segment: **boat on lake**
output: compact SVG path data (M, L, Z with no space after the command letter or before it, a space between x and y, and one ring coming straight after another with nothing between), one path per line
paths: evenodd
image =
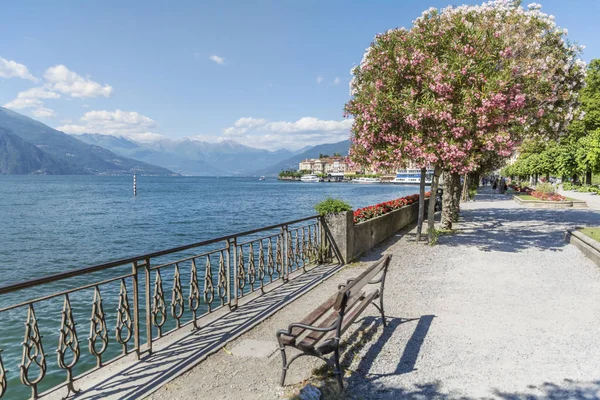
M308 175L303 175L300 180L303 182L310 182L308 183L320 182L320 178L316 175L310 174Z
M264 176L262 176L258 179L261 181L262 181L266 180L266 177Z
M420 179L421 169L401 169L403 170L398 170L396 176L391 182L395 184L413 184L417 185L420 184ZM434 170L430 168L426 169L425 182L426 185L431 185L433 176Z
M353 179L352 181L353 183L368 184L381 183L381 180L378 178L372 178L360 177L362 178Z

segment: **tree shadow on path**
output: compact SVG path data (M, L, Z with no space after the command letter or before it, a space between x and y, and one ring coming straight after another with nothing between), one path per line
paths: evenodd
M564 239L565 230L585 226L595 226L600 225L600 212L584 209L539 209L517 208L487 208L483 209L465 209L461 211L461 221L454 235L445 235L440 237L439 244L449 246L474 246L483 251L518 252L531 248L556 251L567 245Z

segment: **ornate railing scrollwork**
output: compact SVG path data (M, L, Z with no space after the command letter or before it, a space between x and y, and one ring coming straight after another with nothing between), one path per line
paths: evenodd
M80 358L80 349L79 342L76 331L76 325L74 321L72 309L68 294L65 294L64 303L62 312L61 325L59 332L59 340L57 352L57 359L59 367L67 371L67 380L66 378L68 392L67 397L71 393L75 394L80 390L76 390L73 385L74 379L72 370ZM71 362L67 361L67 351L71 352Z
M268 237L268 245L267 249L268 255L267 268L267 272L269 276L270 282L273 282L273 279L275 271L275 266L272 247L272 239Z
M275 268L277 275L278 273L278 278L283 278L283 253L283 238L281 233L277 236L276 245L276 249Z
M225 257L223 252L221 250L219 260L218 281L217 285L218 289L218 294L221 300L221 305L225 305L225 300L227 297L227 291L230 284L228 280L227 267L225 261Z
M157 268L154 289L153 300L153 304L151 312L152 316L152 321L153 325L157 328L159 339L162 335L162 328L165 323L167 318L166 305L164 295L161 273Z
M214 289L212 271L212 267L210 257L211 256L207 254L206 259L204 286L203 297L206 304L210 313L212 309L212 304L214 300Z
M90 353L96 357L97 361L97 366L98 368L102 366L102 355L107 349L109 340L107 327L102 302L103 302L99 288L95 285L94 294L94 298L92 306L92 312L90 320L90 334L88 338L88 346ZM100 348L96 349L98 341L100 339Z
M182 289L179 268L179 266L176 262L173 282L171 308L171 314L176 321L176 327L178 330L181 326L180 320L183 315L184 311L184 298Z
M287 232L286 230L287 242L286 250L287 268L289 269L286 273L288 274L294 270L294 256L293 247L292 232L288 230Z
M248 281L250 285L251 289L251 291L254 291L254 289L256 278L255 256L253 244L253 242L251 242L249 246L249 250L248 271Z
M264 290L265 266L265 258L264 251L263 242L261 239L259 242L259 258L258 277L260 284L261 290Z
M117 309L117 319L115 331L115 334L117 342L122 345L122 351L124 355L128 353L127 345L133 334L133 327L131 313L126 284L124 279L121 279L119 298Z
M238 249L237 259L238 259L237 271L238 289L238 296L243 298L244 294L244 290L246 283L246 275L244 255L243 250L243 246L239 246Z
M23 344L22 361L20 366L21 372L21 382L25 385L31 387L32 391L32 398L36 399L38 396L37 386L45 376L47 366L42 341L42 337L39 331L38 321L35 315L34 307L30 303L28 310L24 340ZM31 365L35 365L39 370L37 377L33 379L29 377Z
M3 396L6 391L8 386L7 381L6 375L8 372L4 367L2 359L2 349L0 349L0 398Z
M197 311L200 305L200 292L198 280L197 275L197 269L195 259L192 259L190 282L190 293L188 299L189 300L188 304L190 309L192 313L192 322L195 329L199 329L197 319Z

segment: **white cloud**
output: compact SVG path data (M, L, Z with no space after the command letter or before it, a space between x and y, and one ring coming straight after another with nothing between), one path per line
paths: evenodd
M230 127L224 129L223 133L225 138L234 140L250 146L271 149L285 148L296 149L309 145L338 142L349 138L349 132L353 122L351 119L338 121L332 120L322 120L312 117L304 117L296 121L278 121L270 122L264 118L245 117L239 119Z
M54 117L56 116L55 112L51 109L43 107L40 107L33 110L32 113L35 117L42 118L47 118Z
M39 107L43 106L43 102L39 99L56 99L61 96L57 93L53 92L41 87L35 87L22 92L18 93L16 98L5 104L4 107L10 108L16 110L33 107Z
M40 99L55 99L60 98L59 94L48 90L42 87L35 87L19 93L18 93L17 97L4 105L4 107L15 110L19 110L29 108L34 108L32 113L35 117L46 118L55 116L54 110L44 107L44 102Z
M86 112L80 119L80 124L67 124L57 127L56 129L70 134L95 133L127 137L138 141L145 142L165 139L162 135L152 132L157 126L156 122L150 118L133 111L124 111L120 110L112 111L98 110Z
M16 62L12 60L7 60L1 57L0 58L0 77L5 78L11 78L16 77L33 81L33 82L37 82L39 80L33 76L25 65Z
M51 89L77 98L97 97L99 96L108 97L112 95L113 89L109 84L102 85L87 78L85 78L70 70L65 65L57 65L47 69L44 74L44 78L47 82L47 86Z
M338 85L340 83L340 79L339 77L335 77L334 81L333 79L333 84L336 85Z
M324 76L320 75L316 78L316 80L317 84L321 84L324 80Z
M223 65L225 62L225 58L217 56L218 55L212 55L208 58L211 60L220 65Z

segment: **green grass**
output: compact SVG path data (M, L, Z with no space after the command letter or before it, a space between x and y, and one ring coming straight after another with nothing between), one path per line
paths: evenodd
M592 227L590 228L586 228L580 229L580 232L591 238L596 241L600 242L600 227Z
M526 194L516 193L516 195L520 197L523 200L537 200L534 196Z

